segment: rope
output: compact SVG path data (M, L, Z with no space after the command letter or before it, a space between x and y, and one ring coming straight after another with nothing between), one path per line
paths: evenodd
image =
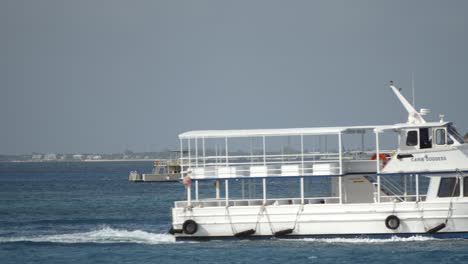
M299 217L300 213L302 212L304 208L304 204L300 204L302 205L300 206L296 215L296 218L292 229L295 230Z
M229 208L227 205L226 207L225 207L229 223L230 223L231 230L234 236L237 233L235 228L232 222L232 219L230 215Z
M444 223L447 224L449 219L453 214L453 201L454 195L456 191L457 187L459 187L459 177L456 177L456 181L454 185L454 187L451 194L451 198L449 204L448 213L447 211L447 216ZM464 175L457 167L456 171L457 171L459 175L463 177Z
M260 208L259 212L257 216L257 222L256 222L254 230L257 231L257 228L260 220L262 216L265 209L265 207L263 204Z
M275 233L271 222L270 217L267 211L266 207L264 207L264 212L266 216L267 220L267 221L269 225L272 235Z

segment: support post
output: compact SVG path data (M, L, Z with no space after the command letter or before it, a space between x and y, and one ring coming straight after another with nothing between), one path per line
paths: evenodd
M181 139L179 139L180 143L180 159L179 161L182 174L184 170L183 155L183 140ZM183 174L180 175L183 177Z
M364 140L364 133L362 133L361 136L361 151L364 152L365 151Z
M404 200L407 201L407 194L408 196L407 189L407 175L403 175L403 179L404 193Z
M205 139L203 136L202 141L202 146L203 162L203 167L206 167L206 160L205 145Z
M305 174L304 170L305 172L304 163L304 146L303 141L303 137L302 133L300 137L301 141L301 165L302 169L300 170L302 171L301 175L303 176Z
M198 203L199 199L199 184L198 180L195 180L195 199Z
M379 141L379 135L380 131L376 130L375 129L376 141L376 163L377 181L377 203L380 203L381 201L381 187L380 170L380 159L379 154L380 156Z
M227 208L229 205L229 182L226 178L225 183L225 204Z
M216 198L216 199L220 199L220 184L219 180L216 180L215 182Z
M300 190L301 200L301 204L304 204L304 177L301 177L300 180Z
M195 138L195 164L197 168L198 166L198 138Z
M416 196L416 200L418 203L420 199L419 192L419 174L416 174L415 176L415 180Z
M266 205L266 178L264 178L262 179L263 191L263 205Z
M191 168L191 140L192 139L188 138L188 167Z
M343 175L343 170L342 153L342 133L340 132L338 136L339 150L339 174L342 175Z
M339 203L342 204L343 202L343 197L342 182L342 176L340 175L338 179L339 191Z
M241 179L241 191L242 199L245 199L245 183L244 179Z
M228 161L229 163L228 154L228 140L226 136L225 139L225 153L226 157L225 161L226 163L226 167L227 167L229 166Z
M342 134L341 131L338 135L339 151L339 173L340 175L338 180L339 182L339 203L341 204L343 203L343 199L342 180L343 171L342 152Z
M266 165L266 151L265 140L265 136L262 137L263 149L263 163L265 167Z
M188 206L191 206L191 184L189 184L186 186L187 192L187 202Z
M380 161L379 154L380 156L379 139L379 135L380 131L375 130L376 140L376 160L375 158L376 164L376 172L379 173L380 173Z

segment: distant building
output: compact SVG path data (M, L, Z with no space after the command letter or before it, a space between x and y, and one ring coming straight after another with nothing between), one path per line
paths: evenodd
M43 158L45 160L55 160L57 159L57 155L53 153L48 153L50 154L45 154Z
M92 160L101 160L102 158L102 156L98 155L96 155L92 157Z
M41 160L42 159L42 155L40 154L35 154L33 155L32 156L32 160Z
M73 154L73 159L76 160L82 160L83 159L83 155L79 154L75 154L74 156Z

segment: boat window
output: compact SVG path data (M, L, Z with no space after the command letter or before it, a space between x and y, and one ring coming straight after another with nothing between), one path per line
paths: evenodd
M459 196L460 192L459 183L458 178L454 177L445 177L441 179L438 192L438 197L455 197Z
M431 138L430 137L429 128L420 128L420 148L422 149L427 148L431 148L432 146Z
M417 131L408 131L407 135L407 139L406 142L407 146L417 146L418 144L418 135Z
M446 136L445 129L437 129L435 134L436 142L437 145L445 145L446 143Z
M464 186L463 184L464 192L464 197L468 197L468 177L465 177L464 180Z
M458 142L459 144L463 144L464 143L464 139L463 138L458 132L454 126L450 125L446 128L448 129L448 133L450 136L452 138Z

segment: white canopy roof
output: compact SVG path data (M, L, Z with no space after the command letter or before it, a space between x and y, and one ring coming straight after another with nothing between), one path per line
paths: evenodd
M198 138L220 138L229 137L249 137L272 136L316 135L338 134L340 133L363 133L367 130L374 129L379 126L357 126L355 127L329 127L307 128L266 129L254 129L232 130L214 130L192 131L186 132L179 135L179 139Z
M375 130L382 131L392 129L419 127L425 127L442 126L447 124L447 122L434 122L430 123L427 123L415 125L405 123L386 126L359 126L337 127L327 127L305 128L292 128L270 129L252 129L230 130L209 130L189 131L179 135L179 139L200 138L219 138L248 137L275 136L323 135L327 135L343 133L349 134L356 133L364 133L370 130Z

